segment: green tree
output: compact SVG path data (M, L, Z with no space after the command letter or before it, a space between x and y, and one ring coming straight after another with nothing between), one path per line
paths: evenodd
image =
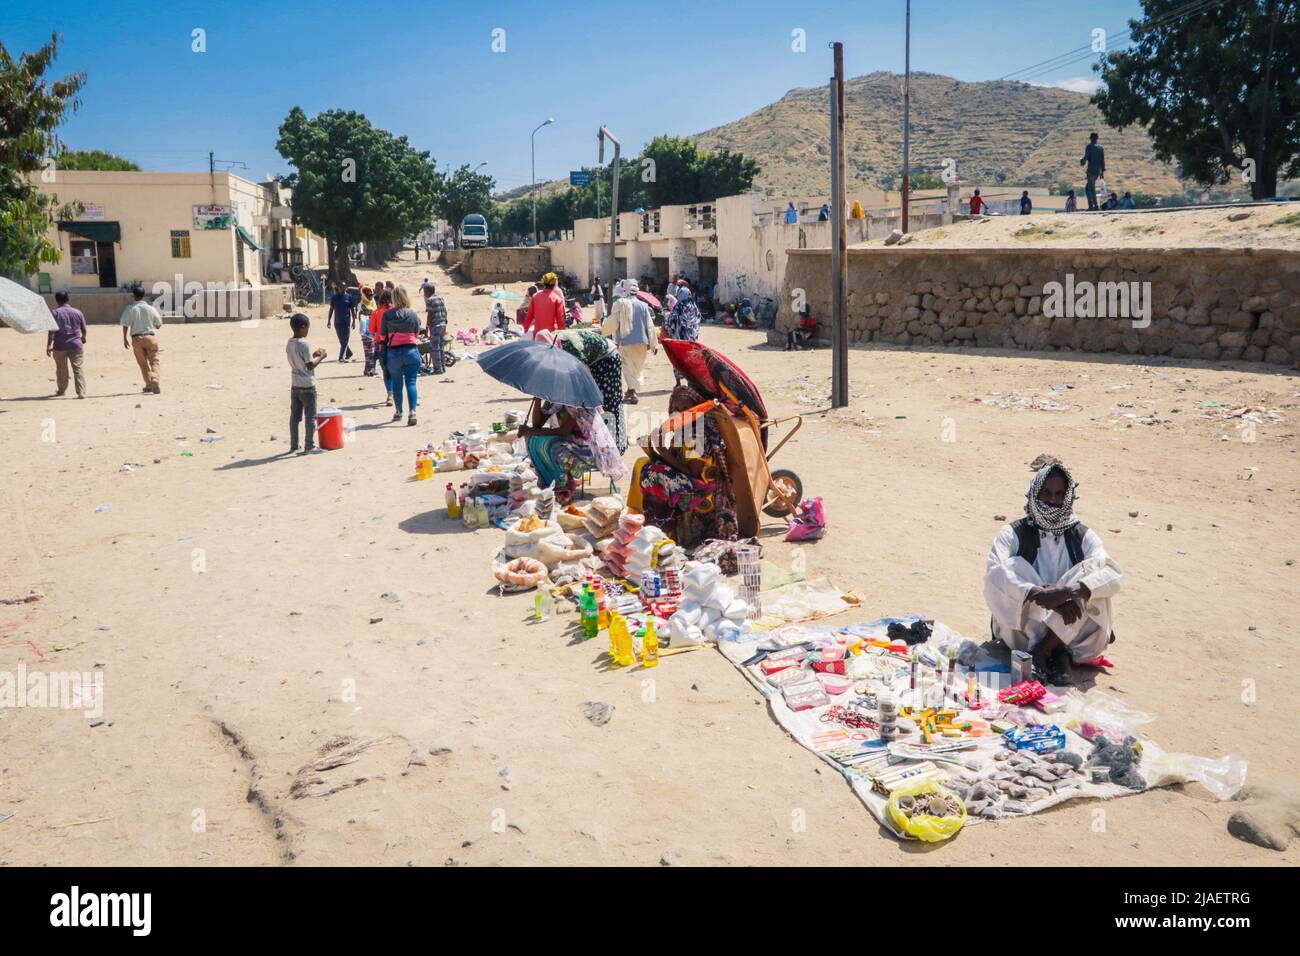
M909 175L909 186L911 190L930 190L943 189L946 185L940 177L924 172Z
M436 207L437 212L458 233L460 223L466 215L477 213L487 216L489 210L493 205L491 197L495 187L495 181L493 177L475 172L466 163L444 178ZM489 217L489 232L492 224Z
M1186 177L1207 185L1226 183L1232 170L1253 170L1251 197L1258 199L1276 195L1279 173L1293 178L1300 174L1300 0L1233 0L1190 15L1179 15L1183 0L1142 0L1145 21L1130 21L1132 47L1104 55L1097 67L1105 86L1092 97L1110 126L1121 129L1136 123L1147 129L1158 159L1179 161Z
M55 34L48 43L33 53L22 53L16 61L0 41L0 275L29 275L38 271L41 264L59 262L60 250L47 236L54 218L75 214L73 207L59 204L57 196L38 190L33 174L40 170L43 179L52 173L57 140L55 130L78 105L77 94L85 82L85 73L78 72L53 81L45 76L57 56L59 39Z
M330 279L353 279L347 248L353 243L392 243L422 230L432 222L443 182L429 153L414 150L405 136L397 137L372 126L364 116L353 111L329 110L309 119L299 107L294 107L280 126L277 149L297 170L280 180L293 190L294 220L328 239L331 245Z
M103 150L70 150L64 149L58 155L56 163L58 169L73 171L140 171L140 166L124 158Z

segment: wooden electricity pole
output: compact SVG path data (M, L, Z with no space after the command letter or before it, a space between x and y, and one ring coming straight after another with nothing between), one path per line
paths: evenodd
M832 215L832 247L831 264L832 286L832 408L848 406L848 338L845 311L847 268L847 236L845 212L845 149L843 44L836 42L832 44L834 60L834 75L830 84Z

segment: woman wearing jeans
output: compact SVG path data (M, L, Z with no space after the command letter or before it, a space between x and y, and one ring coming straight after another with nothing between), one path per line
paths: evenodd
M415 413L418 401L417 386L421 362L418 348L420 320L416 312L411 309L409 297L403 286L397 286L393 291L393 307L384 313L381 323L380 333L386 344L386 366L389 372L395 409L392 421L398 421L402 418L403 400L403 384L409 408L408 426L417 424Z

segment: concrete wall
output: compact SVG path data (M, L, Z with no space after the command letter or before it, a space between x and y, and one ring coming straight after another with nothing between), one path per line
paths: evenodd
M545 273L552 270L551 250L545 246L532 247L492 247L459 252L463 259L461 272L471 283L478 284L536 281Z
M1004 348L1123 353L1290 364L1300 359L1300 256L1281 250L1241 249L1144 249L1123 251L1064 249L942 250L906 248L849 250L847 313L850 343L881 342L912 346L963 345ZM1043 313L1044 285L1067 282L1067 273L1078 283L1149 283L1150 325L1140 329L1128 318L1047 317ZM828 251L791 250L782 299L788 301L793 289L802 288L819 323L819 336L830 339L830 257ZM779 340L797 321L788 308L780 311L772 340Z
M171 308L164 299L150 295L146 299L157 304L164 315L164 325L211 321L238 321L255 316L261 319L270 319L282 313L283 303L292 301L292 285L266 285L261 287L246 286L237 291L221 291L205 292L187 297L181 292L179 309ZM125 308L134 301L132 294L118 290L70 290L70 304L84 314L89 325L117 325ZM52 295L44 295L44 299L52 311L57 305Z

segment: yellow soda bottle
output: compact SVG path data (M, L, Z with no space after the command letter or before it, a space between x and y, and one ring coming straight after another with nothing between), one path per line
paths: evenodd
M626 633L627 629L625 620L621 614L614 612L611 618L609 626L609 656L612 663L616 666L624 666L620 657L620 645L619 638L620 632Z
M659 650L657 636L654 625L651 619L643 630L642 645L642 665L647 668L659 666Z
M625 620L621 614L618 617L619 625L616 639L617 643L617 649L616 662L619 666L628 667L632 666L637 662L634 654L632 637ZM611 633L615 630L611 624Z

